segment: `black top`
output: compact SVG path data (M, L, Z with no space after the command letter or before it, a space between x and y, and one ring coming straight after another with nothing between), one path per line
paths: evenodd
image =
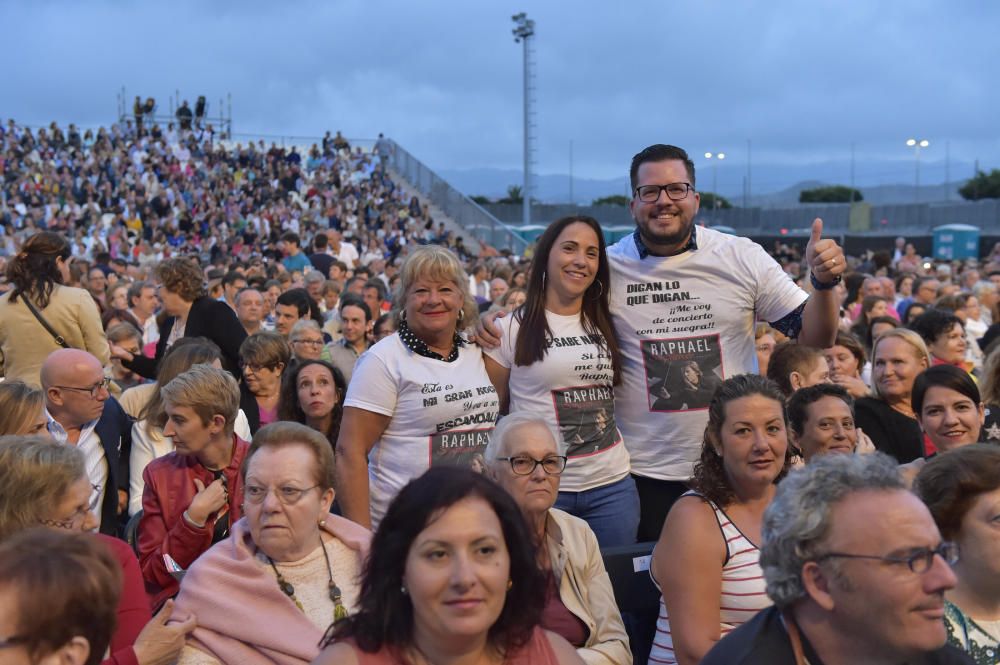
M779 610L772 606L760 612L752 619L725 636L711 649L702 661L700 665L795 665L795 657L788 634L782 621ZM973 665L974 661L969 655L948 644L942 647L905 662L901 661L899 665ZM813 648L802 634L803 653L810 665L824 665Z
M923 436L917 421L895 410L882 400L864 396L855 402L855 423L873 442L877 450L892 456L901 464L910 462L924 456Z
M239 364L239 349L247 334L232 308L227 304L204 295L193 302L185 324L184 337L205 337L218 345L222 353L222 367L232 373L238 381L240 377ZM168 317L160 327L160 337L157 343L155 357L151 359L137 354L132 361L122 361L124 366L144 377L155 380L159 363L167 349L166 344L177 317Z

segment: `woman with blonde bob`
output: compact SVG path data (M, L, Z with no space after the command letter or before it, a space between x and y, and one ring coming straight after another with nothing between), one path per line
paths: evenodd
M482 352L462 336L462 330L478 321L478 309L470 294L468 278L457 256L445 247L427 245L415 249L404 262L394 303L397 332L381 340L359 358L349 385L337 447L337 478L340 504L345 516L367 527L380 520L393 496L411 479L439 464L468 464L475 453L483 451L499 411L498 397L484 366Z
M855 422L871 439L877 450L891 455L900 463L908 463L925 455L921 430L912 407L912 396L914 381L919 373L928 368L931 363L929 353L923 339L915 332L902 328L895 328L881 334L873 343L872 356L872 396L858 399L855 404Z
M0 384L0 436L17 435L46 434L47 419L44 409L44 396L41 390L28 385L20 381L6 381Z

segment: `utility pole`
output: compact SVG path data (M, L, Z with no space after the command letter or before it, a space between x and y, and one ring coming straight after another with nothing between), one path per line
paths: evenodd
M533 107L531 76L531 53L530 46L534 32L535 22L527 17L526 13L522 12L511 17L516 27L511 31L515 38L515 43L523 43L523 79L524 167L522 192L523 200L523 224L528 225L531 220L531 196L532 192L531 167L531 157L533 141L531 120Z

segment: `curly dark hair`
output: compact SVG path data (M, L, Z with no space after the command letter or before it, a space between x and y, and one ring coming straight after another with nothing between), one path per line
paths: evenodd
M775 401L780 405L783 419L787 430L788 420L785 405L785 397L781 390L773 381L756 374L743 374L726 379L716 390L709 405L709 420L706 427L699 461L695 465L690 487L721 508L731 505L736 497L725 470L722 457L716 452L716 445L721 443L721 431L726 419L726 407L729 402L748 396L759 395ZM792 446L787 446L784 467L774 482L776 484L788 473L792 457Z
M908 327L919 334L929 346L934 343L940 338L946 336L953 330L956 324L961 325L964 331L964 324L954 313L932 308L926 311L909 323Z
M57 262L60 258L67 262L71 256L71 246L63 235L45 230L33 235L24 242L20 251L8 264L6 274L7 280L15 286L9 302L14 303L19 295L31 298L34 304L43 309L47 307L54 285L63 283L63 277Z
M364 567L358 613L329 626L320 647L351 637L363 652L374 653L385 647L400 653L413 644L414 619L412 601L401 589L408 554L419 534L445 510L464 499L475 497L486 501L496 514L501 525L510 560L510 586L500 616L488 632L489 644L503 653L518 648L528 641L535 626L539 623L545 595L545 577L538 567L531 533L517 505L509 494L491 480L468 469L442 465L431 469L405 486L392 501L371 543L371 553Z
M200 297L207 295L207 291L204 282L204 277L200 269L187 258L173 258L162 261L156 268L156 275L163 286L183 299L188 302L193 302Z
M305 360L294 363L290 370L283 375L279 401L278 416L280 420L292 421L305 424L307 418L299 402L297 383L299 375L304 368L313 365L320 365L329 371L337 391L337 400L331 413L331 423L328 431L323 432L334 449L338 436L343 413L343 406L346 395L347 383L341 371L326 361L320 360Z

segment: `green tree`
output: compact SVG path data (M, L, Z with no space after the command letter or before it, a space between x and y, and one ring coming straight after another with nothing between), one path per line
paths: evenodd
M721 209L729 209L733 207L731 203L726 198L711 192L700 192L700 208L704 210Z
M594 206L611 205L618 206L627 206L630 200L627 196L621 195L611 195L594 199L591 204Z
M492 200L485 196L481 195L473 195L469 197L471 200L479 205L486 205L492 203Z
M846 186L839 185L835 186L830 186L800 191L799 203L847 203L863 201L863 194L858 190Z
M511 204L518 204L523 203L522 186L512 185L507 188L507 196L499 200L498 203Z
M977 171L976 176L969 180L959 191L962 197L967 200L978 200L986 198L1000 198L1000 170L994 169L988 174L982 171Z

